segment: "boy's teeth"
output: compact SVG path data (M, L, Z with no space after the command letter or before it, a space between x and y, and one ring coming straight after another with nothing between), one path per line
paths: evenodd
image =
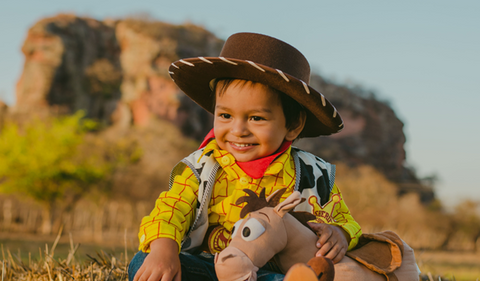
M244 147L251 146L251 144L247 144L233 143L235 146Z

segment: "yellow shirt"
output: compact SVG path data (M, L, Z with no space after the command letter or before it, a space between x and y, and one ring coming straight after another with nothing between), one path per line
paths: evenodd
M211 233L209 239L209 248L211 252L218 252L225 248L228 244L233 226L240 218L240 214L243 204L238 207L235 203L238 198L246 195L243 189L247 188L259 194L262 188L265 188L267 197L274 192L282 188L288 188L282 197L282 201L294 192L295 180L295 167L290 147L270 164L262 178L256 179L250 177L236 164L234 156L219 148L215 140L211 140L204 150L202 156L212 151L214 157L221 167L217 173L214 187L208 210L209 226L219 225ZM150 214L142 219L139 234L140 244L139 249L148 253L150 242L161 237L171 238L177 242L180 248L182 239L195 219L195 209L198 197L198 181L188 166L181 175L175 177L173 187L168 191L162 192L156 202L155 207ZM355 222L343 200L339 189L334 185L330 195L337 200L331 204L332 208L327 217L320 215L323 211L314 212L317 216L317 221L341 226L351 237L349 249L353 248L357 243L361 232L360 226ZM315 209L315 202L311 202Z

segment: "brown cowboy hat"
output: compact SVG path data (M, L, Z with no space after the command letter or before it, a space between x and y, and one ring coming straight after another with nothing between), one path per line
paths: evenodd
M323 95L308 85L310 78L310 67L308 61L297 49L282 41L269 36L253 33L237 33L229 37L225 43L219 57L202 57L182 59L171 64L169 71L171 77L184 93L206 110L213 113L214 101L212 97L211 82L221 78L235 78L260 82L278 90L290 96L302 105L307 110L307 117L305 126L301 134L304 137L315 137L321 135L329 135L340 131L344 125L342 120L335 108Z

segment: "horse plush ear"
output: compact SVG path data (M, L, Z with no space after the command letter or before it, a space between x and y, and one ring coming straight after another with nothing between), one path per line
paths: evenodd
M280 200L282 196L285 192L287 188L282 188L272 193L266 200L268 202L268 206L273 207L277 206L278 205Z
M282 202L277 205L274 209L275 212L281 217L285 216L284 215L292 210L298 205L302 202L302 200L300 192L296 191L295 191L288 197Z

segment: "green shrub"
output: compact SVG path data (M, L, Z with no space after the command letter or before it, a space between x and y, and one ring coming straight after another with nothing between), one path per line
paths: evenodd
M5 124L0 135L0 193L13 193L32 198L46 207L43 219L42 233L48 233L52 232L53 209L64 211L70 208L86 193L94 187L103 192L108 191L109 182L115 169L124 164L136 161L141 157L141 151L134 145L120 141L110 144L100 138L87 138L87 132L96 129L97 123L87 119L83 119L83 112L79 112L73 115L64 117L53 117L46 119L36 119L21 125L11 122Z

